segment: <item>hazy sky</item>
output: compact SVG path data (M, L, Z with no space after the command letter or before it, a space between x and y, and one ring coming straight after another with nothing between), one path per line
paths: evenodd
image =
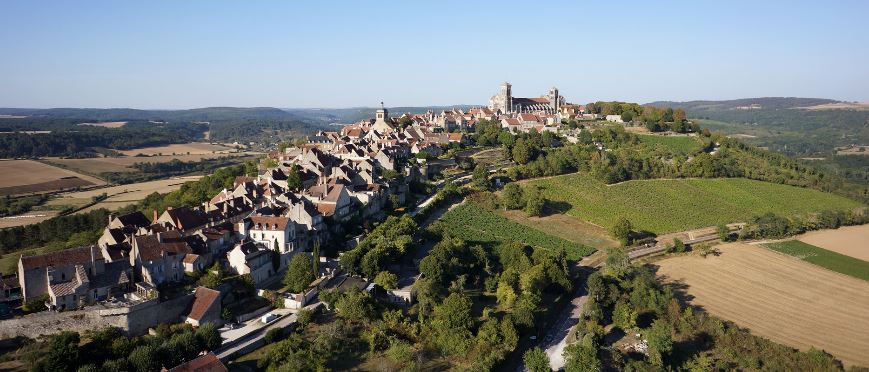
M555 84L569 101L620 100L639 102L662 100L725 99L764 96L794 96L869 101L869 1L719 1L619 1L612 5L599 1L430 1L320 1L316 2L176 1L69 1L8 0L0 2L0 107L95 107L184 108L211 106L341 107L377 105L382 100L389 106L445 104L485 104L503 80L511 81L516 96L538 96Z

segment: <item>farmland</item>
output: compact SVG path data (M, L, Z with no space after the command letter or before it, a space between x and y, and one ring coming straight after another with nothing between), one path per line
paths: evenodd
M471 203L465 203L454 208L442 216L440 220L447 225L446 231L450 234L476 244L490 246L512 241L521 242L525 244L555 250L563 247L567 252L569 259L577 260L594 252L594 248L548 234L512 221L492 211Z
M775 251L786 254L830 270L861 279L869 281L869 262L861 260L811 245L798 240L790 240L786 241L765 244L765 246Z
M0 172L3 176L0 180L0 196L9 195L16 195L28 193L41 193L73 188L93 186L103 184L101 180L71 171L30 160L2 160L0 164Z
M222 153L214 154L192 154L172 155L171 153L164 155L144 156L108 157L76 159L48 158L46 162L84 173L98 175L105 172L137 172L139 171L131 166L135 163L163 163L168 162L174 159L185 162L197 162L202 160L235 155ZM240 156L248 155L248 153L241 153Z
M869 262L869 230L869 224L865 225L843 227L833 230L824 230L809 232L798 237L798 240L828 250Z
M525 184L540 187L548 200L567 203L566 213L605 227L612 226L619 217L623 216L631 220L636 229L649 231L659 234L747 220L754 215L771 212L783 215L802 215L829 209L848 210L861 207L860 203L840 196L809 189L745 179L693 179L629 181L609 186L584 173L578 173L530 181Z
M733 322L757 335L804 350L814 347L825 350L849 365L869 365L869 320L865 312L869 305L869 282L842 275L764 248L740 243L720 245L721 255L702 258L696 255L682 256L659 261L657 274L666 282L675 283L678 289L686 291L691 303L717 316Z
M142 182L133 184L114 186L106 188L78 192L66 193L48 203L49 206L71 206L76 207L85 205L92 201L94 197L105 193L108 197L96 204L81 211L82 212L100 208L105 208L109 210L114 210L137 202L143 199L150 194L155 192L162 193L168 193L177 189L185 182L194 181L202 177L200 176L186 176L154 181Z
M690 154L699 150L701 146L700 141L695 137L671 135L672 136L650 135L640 135L639 137L642 142L654 146L660 146L675 153L686 154Z
M575 217L563 214L553 214L541 217L529 217L524 211L518 210L499 210L498 213L511 220L518 223L540 231L547 234L599 249L610 247L615 247L620 244L611 238L606 230L600 227L579 219Z
M233 148L229 148L221 145L213 145L208 143L190 142L191 143L179 144L172 144L163 146L142 148L120 151L122 153L127 156L146 155L162 155L183 154L198 155L218 153L228 153L235 150Z

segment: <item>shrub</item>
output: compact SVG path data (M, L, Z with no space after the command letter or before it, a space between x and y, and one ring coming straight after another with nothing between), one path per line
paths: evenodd
M271 344L275 342L280 341L283 337L283 329L281 328L273 328L266 332L266 333L264 337L264 342L267 344Z

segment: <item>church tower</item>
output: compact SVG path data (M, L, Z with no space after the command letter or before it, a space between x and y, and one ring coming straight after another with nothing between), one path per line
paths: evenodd
M508 82L503 82L500 87L500 92L499 94L503 112L508 113L512 112L512 89L511 91L512 85Z
M388 115L388 110L384 106L382 101L381 104L381 108L376 111L375 121L373 125L372 124L372 129L377 131L380 133L385 133L392 132L394 129L391 120Z
M547 96L549 100L549 102L550 108L556 112L560 109L560 98L558 89L555 87L551 87Z

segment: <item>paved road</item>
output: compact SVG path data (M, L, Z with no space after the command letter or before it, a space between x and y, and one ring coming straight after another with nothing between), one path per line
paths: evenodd
M218 350L216 354L219 359L224 362L228 361L235 353L241 350L245 350L255 344L263 342L263 339L268 330L277 328L282 329L289 327L296 322L297 317L296 313L292 313L259 328L233 341L226 340L222 347ZM304 307L307 309L312 310L323 305L319 301Z

